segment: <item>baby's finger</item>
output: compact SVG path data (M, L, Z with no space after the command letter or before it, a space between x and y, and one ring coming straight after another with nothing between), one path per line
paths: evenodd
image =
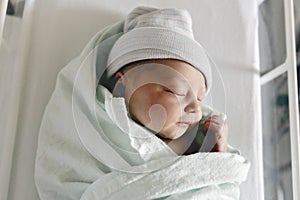
M219 123L225 123L225 122L221 116L217 115L213 115L211 118L212 121L215 121Z
M211 120L209 120L205 122L202 127L203 130L212 129L216 129L220 128L226 124L227 123L221 122L221 123L217 121Z
M210 122L210 124L209 128L215 129L219 129L226 125L226 123L212 122Z
M206 133L210 126L210 121L205 121L201 128L201 130L204 134L205 136L206 134Z
M204 122L212 122L212 121L220 123L224 123L225 121L221 118L223 117L216 115L214 115L212 116L205 120L207 121Z
M216 138L213 132L209 130L208 130L206 135L204 139L202 144L201 145L200 151L203 152L210 152L215 146L217 144L218 138Z
M227 141L228 137L228 128L227 125L223 126L221 130L217 131L216 132L209 128L206 134L200 150L202 152L225 152L226 150Z

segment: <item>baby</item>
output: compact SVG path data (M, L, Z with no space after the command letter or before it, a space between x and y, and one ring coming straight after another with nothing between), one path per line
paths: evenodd
M207 119L203 125L199 127L206 137L206 144L196 144L195 135L191 130L198 127L202 116L202 102L208 91L211 83L210 65L209 58L200 44L194 39L191 25L192 21L189 14L186 10L172 9L158 9L140 6L136 8L127 16L124 26L125 33L113 46L108 58L108 63L107 72L111 83L108 87L114 96L124 97L130 117L136 122L153 132L174 150L178 155L193 153L199 149L200 145L206 145L211 146L210 150L214 152L222 152L226 151L228 130L227 124L223 121L221 117L216 115ZM103 85L107 84L102 82Z
M179 155L193 153L201 147L195 141L191 144L191 139L195 139L195 135L190 131L193 127L198 126L202 116L202 102L207 90L204 75L193 66L184 61L173 59L149 59L131 63L123 67L119 70L113 76L115 83L113 91L114 96L124 97L127 105L130 117L136 122L152 131L167 144ZM206 145L211 146L211 151L216 152L225 152L227 144L228 128L220 116L214 115L206 120L204 124L201 128L201 133L206 133L209 138Z
M250 164L237 151L227 144L228 127L220 116L209 114L207 106L203 105L203 101L211 86L211 67L209 58L200 44L194 39L191 27L191 17L187 11L172 8L158 9L147 7L137 7L123 20L102 30L93 37L78 57L71 62L59 73L55 89L47 106L41 123L35 168L35 180L40 199L138 199L206 199L212 197L216 199L239 199L239 183L244 181ZM195 153L204 152L228 152L226 153ZM94 80L100 77L100 82Z

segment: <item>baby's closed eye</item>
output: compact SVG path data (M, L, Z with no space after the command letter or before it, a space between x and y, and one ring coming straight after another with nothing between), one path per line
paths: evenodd
M175 88L170 88L164 87L164 91L165 91L172 94L180 96L186 96L186 93L182 91L180 91L180 90L176 88L174 89Z

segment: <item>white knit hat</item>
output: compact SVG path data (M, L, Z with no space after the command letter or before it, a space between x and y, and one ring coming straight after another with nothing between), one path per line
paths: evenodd
M207 93L211 86L211 69L210 60L204 49L194 38L192 27L192 20L188 11L174 8L169 8L159 9L150 7L140 6L132 10L125 19L124 26L124 33L116 42L110 51L107 63L107 68L108 76L110 77L125 65L135 61L150 59L176 59L184 61L190 64L203 73L206 79Z

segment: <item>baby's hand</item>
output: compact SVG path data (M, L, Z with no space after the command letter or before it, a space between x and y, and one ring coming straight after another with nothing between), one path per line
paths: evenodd
M228 128L227 124L223 121L221 117L217 115L213 115L205 121L202 127L202 131L205 135L205 137L201 147L201 151L204 152L226 152L227 148L228 136Z

